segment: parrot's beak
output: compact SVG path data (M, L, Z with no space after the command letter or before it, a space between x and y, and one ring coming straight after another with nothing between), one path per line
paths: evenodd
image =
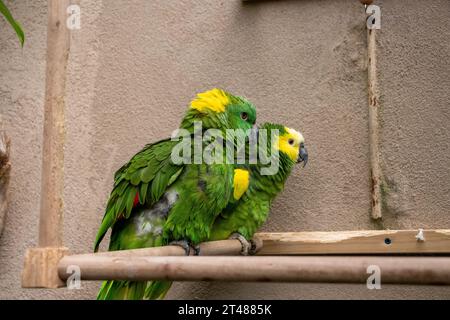
M301 143L300 146L299 155L297 160L297 164L298 163L304 162L303 167L305 167L308 161L308 154L307 150L304 145L304 143Z

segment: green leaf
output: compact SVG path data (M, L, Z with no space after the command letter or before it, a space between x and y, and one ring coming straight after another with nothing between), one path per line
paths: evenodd
M0 0L0 13L2 13L6 19L11 25L14 29L20 41L22 48L25 40L25 36L23 31L19 23L12 17L11 13L4 3L3 4L3 0Z

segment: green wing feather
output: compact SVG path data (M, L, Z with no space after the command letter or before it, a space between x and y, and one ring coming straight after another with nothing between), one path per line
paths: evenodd
M145 293L147 282L125 281L118 281L110 280L108 281L104 281L97 297L97 300L141 300Z
M97 251L99 245L109 228L112 227L117 220L123 218L128 219L132 211L136 194L139 193L139 203L148 205L150 206L159 200L166 190L180 175L183 170L183 165L175 165L171 160L171 154L172 148L179 142L166 139L148 145L134 156L128 163L123 166L115 173L114 186L107 204L107 208L103 219L95 240L94 251Z

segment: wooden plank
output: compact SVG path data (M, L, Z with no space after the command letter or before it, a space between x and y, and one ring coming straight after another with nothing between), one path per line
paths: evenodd
M367 268L375 265L380 272L381 283L418 284L450 284L450 257L372 257L356 256L334 257L313 256L303 257L277 257L273 256L261 257L256 256L244 257L153 257L127 257L92 256L73 259L62 260L58 268L59 277L65 281L70 275L67 271L70 265L77 265L80 269L80 280L130 280L134 281L155 280L194 281L230 281L297 282L366 283L369 276L374 272Z
M55 248L45 247L47 248L32 248L27 250L24 261L24 268L22 274L22 287L27 288L56 288L64 286L65 284L58 276L57 268L58 264L62 257L68 254L68 249L59 247Z
M39 246L44 247L62 246L63 187L64 145L64 120L66 72L70 45L70 31L66 26L67 8L70 4L70 0L48 0L47 48L46 83L44 114L43 152L42 169L41 202L39 228Z
M256 235L263 243L263 247L259 250L258 255L306 255L329 254L358 254L362 255L367 254L450 254L450 230L446 229L440 230L423 230L425 241L419 241L415 238L419 230L386 230L330 232L299 232L277 233L259 233Z
M46 81L44 111L43 154L42 165L41 200L39 226L39 238L38 243L40 248L34 248L28 249L25 255L22 283L22 287L34 287L54 288L64 285L57 276L56 268L59 261L69 251L62 246L63 187L64 145L64 107L66 74L70 45L70 30L66 27L67 9L71 0L48 0L47 50Z

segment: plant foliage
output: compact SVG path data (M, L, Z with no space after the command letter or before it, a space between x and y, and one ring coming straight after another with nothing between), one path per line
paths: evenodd
M10 24L12 26L16 33L20 41L22 48L25 40L25 36L23 31L20 25L13 17L11 13L4 3L3 0L0 0L0 12Z

